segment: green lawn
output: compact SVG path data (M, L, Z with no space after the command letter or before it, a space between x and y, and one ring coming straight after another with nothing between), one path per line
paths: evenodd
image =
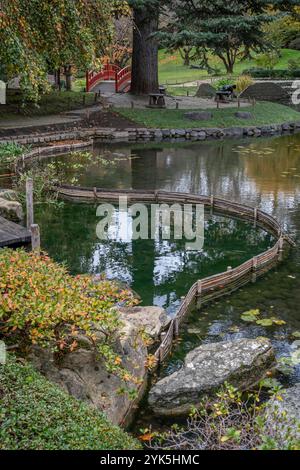
M208 77L207 71L191 69L183 65L183 61L179 53L167 54L163 49L159 53L159 77L160 83L168 83L173 84L177 82L180 83L198 80ZM295 59L300 58L300 51L286 49L282 49L282 56L275 68L278 69L286 69L288 65L288 61L291 59ZM257 67L255 60L239 62L235 65L234 75L239 75L246 69ZM213 67L220 67L225 75L227 74L221 60L215 57L210 62Z
M185 118L184 115L189 110L179 109L164 109L160 110L150 109L131 109L119 108L114 110L119 114L131 120L144 127L172 129L173 128L203 128L216 127L221 128L239 126L239 127L256 125L277 124L291 121L300 121L300 113L286 106L273 103L262 102L257 104L254 108L250 106L242 109L244 111L250 111L253 115L253 119L245 120L237 118L233 115L237 112L237 108L209 109L213 114L213 119L206 121L192 121Z
M0 450L132 450L140 449L140 443L119 428L110 424L106 418L96 410L66 394L56 386L47 381L41 374L35 371L31 365L21 363L11 356L5 366L0 365Z
M9 91L8 96L7 105L2 105L0 108L0 120L10 119L17 115L30 116L45 116L81 108L84 106L92 105L94 103L95 95L94 93L86 93L78 91L73 91L69 92L65 91L60 92L54 91L41 97L41 101L36 105L29 103L22 107L22 98L21 93Z

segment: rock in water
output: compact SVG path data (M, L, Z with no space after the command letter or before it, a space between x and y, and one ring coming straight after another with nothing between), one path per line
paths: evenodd
M149 396L149 403L155 413L159 415L170 416L188 415L192 406L198 406L202 397L216 392L226 381L241 390L247 390L265 376L266 372L275 365L275 355L269 339L258 339L254 340L244 339L233 342L222 342L202 345L187 355L184 365L180 370L158 382L151 390Z

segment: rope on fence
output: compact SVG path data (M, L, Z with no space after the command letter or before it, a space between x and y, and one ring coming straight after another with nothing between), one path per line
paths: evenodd
M165 361L172 349L174 339L178 336L180 327L193 306L197 305L199 309L203 304L223 296L228 295L250 282L254 282L268 271L282 259L285 242L294 247L294 241L285 233L277 220L268 214L256 208L219 198L193 194L175 193L162 191L112 190L66 186L57 187L60 196L68 199L80 201L94 201L96 196L98 200L117 202L120 196L128 195L131 202L158 203L204 204L205 208L211 208L217 213L228 215L252 222L257 226L265 230L278 239L273 247L247 261L235 268L229 267L227 271L199 280L191 287L170 324L167 331L163 334L161 344L154 354L158 364Z

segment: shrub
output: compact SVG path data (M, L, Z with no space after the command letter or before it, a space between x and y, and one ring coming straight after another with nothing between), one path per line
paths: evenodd
M300 36L298 37L292 41L290 42L289 47L291 49L297 50L300 51Z
M236 83L238 93L241 93L251 85L254 83L254 82L251 76L247 75L241 75L238 79Z
M279 61L279 56L277 52L273 51L271 52L260 54L258 55L255 60L258 67L261 67L272 71Z
M13 163L15 160L25 153L26 149L26 147L25 147L13 142L7 142L9 143L4 143L0 144L0 163L9 164Z
M138 449L139 445L137 441L117 427L108 422L106 418L96 410L68 395L57 387L49 382L29 364L23 364L10 356L6 365L0 367L0 450L119 450Z
M128 375L120 366L120 359L113 351L113 344L115 336L121 325L117 312L113 307L119 302L130 304L136 303L132 293L127 290L122 290L114 283L104 279L97 283L89 276L82 276L72 277L63 266L58 265L46 255L39 256L34 253L28 253L23 250L14 251L9 249L2 249L0 253L0 330L4 336L18 344L20 350L26 352L33 344L53 349L57 356L77 348L77 337L79 333L84 334L91 339L95 347L95 351L104 358L110 371L122 375ZM102 340L97 339L95 335L95 328L102 333Z
M223 78L217 81L213 84L216 89L218 90L224 86L229 85L230 85L234 84L234 80L229 78Z
M284 79L288 79L299 78L300 76L300 68L292 69L294 70L282 69L276 69L272 70L261 68L250 68L252 69L247 69L243 71L244 76L245 75L249 75L254 78L261 78Z
M270 411L265 412L266 405L261 400L261 389L252 393L243 394L227 383L222 390L213 397L204 398L199 409L192 410L191 415L185 428L180 428L176 425L168 432L161 434L151 434L146 430L150 439L150 447L155 449L190 450L251 450L255 449L264 450L300 450L299 436L300 424L296 419L288 417L285 412L281 412L276 404L277 399L282 400L279 387L275 385L271 399L275 405L270 417Z

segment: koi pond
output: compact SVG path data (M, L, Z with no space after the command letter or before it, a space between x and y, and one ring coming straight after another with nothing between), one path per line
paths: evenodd
M212 195L258 207L277 218L297 243L300 235L300 134L266 139L195 143L144 144L122 145L100 144L95 146L92 157L83 157L74 165L72 154L45 160L42 164L50 164L63 178L64 182L82 186L115 189L151 189ZM271 236L249 223L209 213L205 217L205 239L202 253L185 251L185 240L134 240L121 237L104 241L97 238L96 229L99 219L96 215L97 204L81 204L64 201L61 205L36 206L36 221L40 224L43 248L57 261L66 263L72 273L104 273L110 278L124 282L140 295L143 305L156 305L165 308L170 315L174 314L181 300L195 280L226 270L228 266L234 267L270 247L273 241ZM286 259L263 278L233 294L203 307L201 311L192 313L181 332L180 338L170 359L161 371L162 375L174 372L182 363L187 353L202 343L263 336L271 338L279 357L291 357L299 347L297 340L300 336L300 246L290 251ZM263 319L273 319L264 325L242 320L242 314L252 309L259 309ZM292 370L281 377L283 383L293 384L300 381L300 368L296 362ZM130 216L121 214L117 221L119 235L122 231L122 218Z

